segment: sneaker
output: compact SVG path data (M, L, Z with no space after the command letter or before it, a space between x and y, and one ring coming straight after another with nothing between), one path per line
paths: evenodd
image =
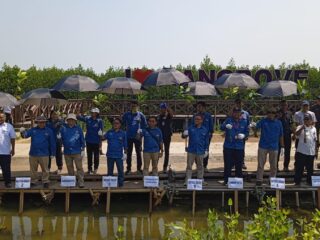
M91 175L92 173L92 171L90 170L86 172L87 175Z
M11 183L6 183L5 186L7 188L11 188L12 187Z
M207 167L205 167L204 170L205 173L208 173L209 171Z
M131 170L126 170L125 175L127 175L131 174Z
M57 172L58 175L61 175L62 173L62 169L58 169Z
M96 176L98 169L95 169L93 172L94 176L95 174Z
M84 188L84 183L79 183L78 186L79 184L79 188Z
M243 163L242 168L244 170L248 169L246 168L248 167L244 164L246 163Z
M138 169L137 171L137 175L138 174L142 175L143 173L144 172L140 169Z
M203 181L202 185L205 186L207 186L209 184L205 181Z
M262 186L262 181L257 181L256 184L256 186Z
M49 183L44 183L43 186L45 188L49 188Z

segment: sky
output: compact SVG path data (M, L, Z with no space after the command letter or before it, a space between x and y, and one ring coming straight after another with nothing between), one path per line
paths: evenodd
M232 57L237 65L259 65L264 66L272 64L276 66L284 62L288 64L300 63L305 60L315 67L320 67L320 0L314 0L152 0L0 0L0 64L17 65L25 69L33 65L41 68L55 66L63 68L75 67L80 64L101 73L111 66L130 68L146 66L152 68L181 64L185 65L198 65L207 54L215 64L226 66Z

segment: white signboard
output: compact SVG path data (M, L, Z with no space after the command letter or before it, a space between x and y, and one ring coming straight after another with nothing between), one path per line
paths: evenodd
M272 177L270 178L271 188L276 189L285 189L285 178L278 178Z
M228 178L228 188L233 189L243 189L243 178L236 178L238 177L230 178L232 177Z
M117 187L118 185L118 178L114 176L103 176L102 181L102 187L106 188L111 187Z
M76 185L76 177L74 176L61 176L61 187L75 187Z
M187 188L189 190L202 190L203 180L201 179L188 179Z
M159 177L157 176L144 176L144 187L157 188L159 187Z
M17 177L15 180L15 188L20 189L26 189L30 188L31 182L31 178L29 177Z
M314 176L310 177L312 178L312 186L315 187L320 187L320 176Z

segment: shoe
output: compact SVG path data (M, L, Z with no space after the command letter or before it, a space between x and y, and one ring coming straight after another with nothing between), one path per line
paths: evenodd
M183 185L185 188L187 185L187 183L185 181Z
M98 169L95 169L93 172L94 176L95 174L96 176Z
M84 188L84 183L79 183L79 188Z
M288 167L284 167L283 171L285 172L289 172L289 168Z
M317 166L318 169L320 169L320 163L318 163Z
M138 169L137 171L137 175L138 174L142 175L143 173L144 172L140 169Z
M243 171L244 170L248 169L247 168L247 167L244 163L242 166Z
M207 186L209 184L205 181L203 181L202 185L205 186Z
M86 172L87 175L91 175L92 173L92 171L90 170Z
M62 169L58 169L57 172L58 175L61 175L62 173Z
M131 170L126 170L125 175L127 175L131 174Z
M12 187L11 183L6 183L5 186L7 188L11 188Z
M204 170L205 173L208 173L209 171L207 167L205 167Z
M166 174L167 172L167 168L163 168L163 172L162 173Z
M43 186L45 188L49 188L49 183L44 183Z
M262 181L257 181L256 184L256 186L262 186Z

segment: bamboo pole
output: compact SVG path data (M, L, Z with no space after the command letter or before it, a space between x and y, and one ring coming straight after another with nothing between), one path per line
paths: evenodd
M235 213L238 213L239 206L238 199L238 190L235 190L234 193L234 209Z
M109 186L107 190L106 205L106 213L109 214L110 212L110 207L111 193L110 187Z
M24 209L24 190L22 189L20 190L19 203L19 214L22 214Z
M70 207L70 188L68 188L66 189L65 198L65 213L69 213Z
M153 202L152 198L153 190L151 187L149 194L149 214L153 213L152 212L152 211L153 205L152 207Z
M317 189L317 195L318 197L317 202L317 206L319 210L320 208L320 188Z
M280 208L280 190L278 189L276 189L276 198L277 204L276 202L277 205L276 209L279 210Z
M196 192L197 191L193 190L192 197L192 215L194 218L195 212L196 198Z

